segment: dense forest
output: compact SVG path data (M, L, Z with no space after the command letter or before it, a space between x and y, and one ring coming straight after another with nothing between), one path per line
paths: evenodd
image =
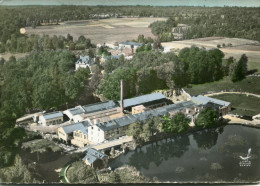
M0 131L1 129L0 137L1 141L0 148L0 166L8 165L14 157L12 153L19 143L19 139L23 138L24 132L21 128L14 127L16 119L26 113L31 111L55 109L78 98L85 85L90 73L89 69L81 69L75 72L74 71L74 64L77 58L71 52L64 50L58 51L51 51L33 52L28 56L17 61L13 58L3 65L1 72L5 82L3 86L1 86L1 92Z
M141 6L133 7L129 6L107 7L99 6L95 7L81 6L50 6L40 7L30 6L28 7L0 7L0 52L9 51L15 51L24 52L34 49L27 46L23 49L24 45L31 45L29 40L20 33L20 28L30 26L34 28L41 25L56 24L60 22L72 20L81 20L97 18L111 17L132 16L147 17L151 16L156 17L168 17L172 18L165 22L154 23L152 30L155 35L160 35L164 41L171 40L173 39L170 31L172 27L179 23L191 25L184 37L186 39L204 37L214 36L235 37L256 40L260 41L260 27L259 8L246 8L232 7L216 8L194 7L159 7Z

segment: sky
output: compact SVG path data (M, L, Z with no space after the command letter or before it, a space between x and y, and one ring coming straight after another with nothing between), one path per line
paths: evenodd
M260 0L0 0L0 6L2 5L13 6L34 5L86 5L93 6L100 5L107 6L128 5L140 5L161 6L201 6L212 7L216 6L220 7L227 6L253 7L260 7Z

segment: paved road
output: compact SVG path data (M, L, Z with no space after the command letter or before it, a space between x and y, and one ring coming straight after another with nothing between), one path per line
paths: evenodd
M253 126L260 127L260 121L258 120L256 120L250 121L235 117L235 116L228 114L230 115L225 115L223 118L231 120L228 122L231 124L240 123L240 124Z
M260 95L246 92L218 92L214 93L206 94L203 96L211 96L225 94L243 94L248 96L249 95L254 96L260 98Z
M83 152L87 150L87 149L91 147L92 148L96 148L94 149L101 150L106 149L111 147L121 145L121 144L129 142L133 140L133 137L125 136L120 139L118 139L104 143L93 145L87 146L79 149L73 152Z

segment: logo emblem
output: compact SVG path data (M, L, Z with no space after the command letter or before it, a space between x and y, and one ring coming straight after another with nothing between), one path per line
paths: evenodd
M251 161L249 161L249 158L251 158L251 147L250 149L249 147L248 152L246 157L240 156L239 155L240 159L242 159L242 161L240 161L239 165L242 166L251 166Z

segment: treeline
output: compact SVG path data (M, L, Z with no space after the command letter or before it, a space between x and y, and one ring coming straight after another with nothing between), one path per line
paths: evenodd
M68 51L62 50L58 51L51 51L33 52L28 56L17 61L13 58L4 64L1 73L4 80L4 84L1 88L0 123L0 166L5 166L11 163L18 148L19 142L25 135L24 129L20 128L14 127L16 119L24 114L33 110L44 110L55 109L67 103L69 103L77 99L84 88L90 73L89 69L81 69L75 72L74 71L74 66L76 59L75 55L74 55Z
M133 137L138 145L142 145L144 142L148 142L152 139L156 139L158 136L162 136L161 134L165 135L166 134L182 134L188 131L190 128L189 124L191 123L191 119L186 116L181 112L179 112L170 117L170 114L167 114L164 116L151 117L145 121L138 121L135 123L130 125L128 129L126 130L126 134L129 136L133 136ZM223 123L222 119L219 119L219 113L215 109L211 108L208 107L203 109L196 118L195 122L194 123L195 125L198 129L203 128L208 128L215 127L218 125L224 124Z
M105 75L103 81L99 87L99 92L109 99L119 99L119 87L120 79L124 79L128 92L126 93L129 98L141 94L145 94L160 89L179 89L191 83L202 83L215 81L221 79L224 75L222 61L225 55L218 49L208 50L192 47L190 48L186 48L180 51L179 57L172 53L168 53L164 54L156 51L148 52L138 52L131 61L127 61L122 58L115 60L111 60L104 64Z
M1 44L4 44L13 37L21 38L20 28L28 26L34 27L51 23L57 24L60 22L72 20L83 20L103 17L100 15L107 15L107 17L135 16L146 17L169 17L174 21L174 25L180 23L187 24L191 26L183 38L194 38L214 36L233 37L238 37L256 40L260 41L260 23L258 19L259 8L226 7L221 8L211 7L213 8L197 7L161 7L139 6L118 6L108 7L98 6L94 7L82 6L46 6L42 7L38 6L33 7L0 7L0 40ZM165 23L155 23L163 27L156 27L159 29L154 29L153 33L164 33L164 37L169 37L170 30Z
M173 52L165 53L166 54L155 51L147 52L139 52L134 56L132 60L126 60L122 57L118 59L110 59L103 65L105 73L104 78L98 89L98 93L102 94L109 99L119 99L120 80L123 79L126 85L126 93L127 97L133 97L142 94L146 94L158 89L169 89L167 88L178 90L190 84L199 84L221 80L225 76L229 76L233 82L242 80L247 75L247 57L244 53L237 62L233 59L235 58L224 59L224 53L218 49L207 50L203 48L191 47L182 49L177 57Z
M123 58L110 60L104 64L104 68L105 72L104 78L99 87L98 93L103 94L106 98L111 99L119 99L120 85L120 80L123 79L125 83L126 87L126 93L127 97L133 97L140 94L144 94L149 93L154 90L160 89L175 88L171 85L173 84L171 78L172 74L168 71L173 69L173 64L167 62L175 61L179 58L173 53L163 54L159 52L153 51L151 52L139 52L134 56L132 60L128 61Z
M149 25L149 28L151 28L153 34L159 37L162 42L174 41L174 37L172 33L172 29L177 26L177 23L173 17L171 17L166 20L168 21L158 21L154 22Z
M6 42L2 41L0 44L0 53L9 52L17 52L24 53L32 51L53 50L63 49L78 50L82 50L95 47L96 46L92 44L90 39L88 39L83 36L79 36L79 37L75 42L72 35L68 34L67 37L61 36L57 36L55 35L51 37L52 36L45 35L41 36L37 35L32 35L29 37L25 36L21 36L19 37L14 34L12 34L10 40L9 38Z

